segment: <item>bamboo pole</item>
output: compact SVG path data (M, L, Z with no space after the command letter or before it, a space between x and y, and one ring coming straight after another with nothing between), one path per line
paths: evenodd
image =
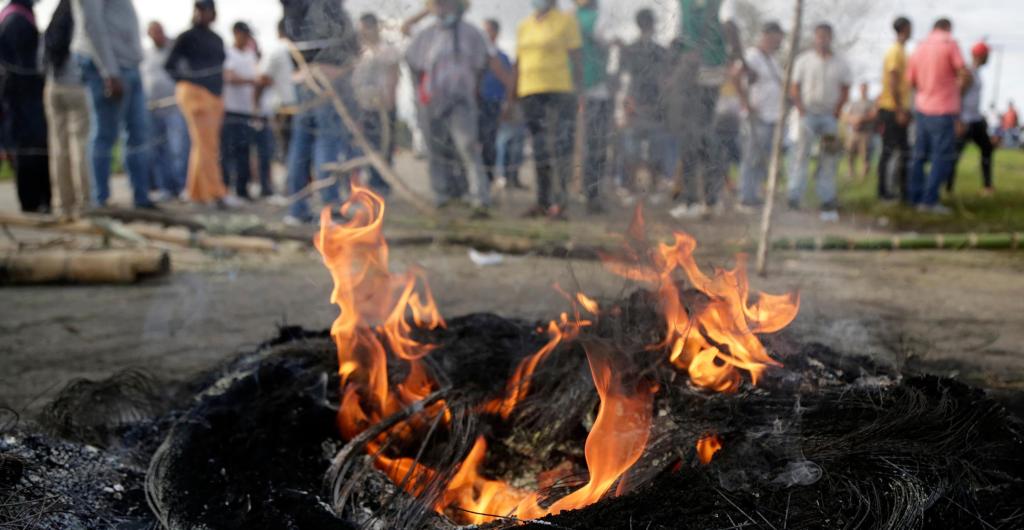
M762 276L767 276L767 263L772 225L772 216L774 208L782 155L782 147L785 128L785 119L788 113L789 101L789 93L792 82L795 61L800 42L804 5L804 0L795 0L793 23L791 29L790 47L785 76L782 98L783 116L776 125L773 137L772 152L768 178L765 206L762 215L759 244L757 249L756 266L757 272Z
M950 250L1020 250L1024 241L1024 233L1002 233L988 234L968 233L966 234L927 234L899 235L872 237L852 237L829 235L799 238L780 238L772 242L772 248L776 250L835 251L877 251Z
M144 277L164 276L171 270L169 253L150 249L120 249L87 251L59 250L16 252L0 254L0 285L32 285L56 283L91 284L132 284Z

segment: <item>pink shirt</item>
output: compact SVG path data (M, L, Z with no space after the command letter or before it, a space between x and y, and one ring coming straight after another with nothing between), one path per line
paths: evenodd
M966 66L957 43L949 32L935 29L917 48L909 60L908 75L909 81L916 90L915 102L916 110L927 115L959 115L961 111L961 88L957 73Z

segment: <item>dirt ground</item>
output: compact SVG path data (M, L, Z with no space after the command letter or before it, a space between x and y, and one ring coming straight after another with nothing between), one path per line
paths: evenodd
M168 380L183 380L275 335L276 327L284 324L326 329L337 313L329 304L330 278L312 249L292 250L268 259L209 257L189 251L174 256L175 272L168 278L126 287L61 286L5 288L0 291L0 404L32 414L72 378L101 378L127 368L141 368ZM1024 253L962 252L831 253L775 253L769 280L753 279L756 288L776 293L799 288L804 304L792 329L802 340L822 342L845 353L869 353L885 361L962 378L993 388L1024 388ZM551 286L556 282L570 290L577 286L593 296L613 298L635 288L604 272L598 263L531 257L506 257L501 266L477 267L462 247L424 246L392 249L392 262L398 270L416 262L426 269L443 313L449 317L479 311L533 319L550 319L569 306ZM699 259L704 267L732 265L730 245L751 237L754 220L691 223L683 227L711 246ZM812 215L787 213L780 217L780 235L799 235L821 229ZM871 221L857 220L828 228L833 233L868 233ZM8 183L0 187L0 208L12 208L13 189ZM621 225L628 213L606 223Z

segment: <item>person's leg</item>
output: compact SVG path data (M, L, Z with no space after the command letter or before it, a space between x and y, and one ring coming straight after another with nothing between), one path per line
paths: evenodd
M287 194L292 197L310 184L315 137L314 132L315 122L313 109L306 109L292 119L292 133L287 158ZM290 216L303 221L312 220L307 197L293 201L289 211ZM298 91L298 104L302 106L307 105L315 96L306 88L300 87Z
M988 131L987 123L983 120L971 124L968 133L974 142L979 148L981 156L981 165L983 180L983 185L986 190L991 190L993 187L993 161L994 149Z
M219 157L221 132L224 117L223 103L220 99L199 86L183 82L177 84L176 97L179 105L185 117L191 137L191 151L189 159L189 171L186 189L191 200L201 204L221 200L228 194L223 182Z
M821 153L816 184L816 190L820 201L821 209L825 211L834 211L838 208L837 198L836 177L842 153L842 145L838 138L838 121L832 116L822 116L817 119L816 131L817 135L822 138Z
M893 170L890 184L898 187L901 201L906 204L910 204L910 187L909 180L911 160L911 152L909 140L909 125L901 125L897 123L894 133L894 147L895 163L890 166Z
M575 96L568 94L558 94L553 98L551 111L553 115L554 151L555 169L556 173L551 204L560 208L563 213L568 208L568 186L573 174L573 164L576 144L575 139L577 112L577 100Z
M251 181L252 173L252 159L251 159L253 144L254 132L250 123L250 117L240 117L237 126L237 143L234 147L234 155L236 171L236 194L241 198L248 200L252 197L249 192L249 185Z
M764 148L764 137L768 135L769 139L768 145L770 150L770 133L766 135L765 131L773 125L755 119L744 124L744 142L740 173L741 174L740 199L742 204L748 206L755 206L761 202L760 192L766 170L766 156L767 152Z
M794 153L790 161L790 167L788 183L788 199L791 206L799 206L805 194L811 153L814 144L818 138L810 126L811 115L800 116L797 142Z
M152 142L150 171L151 181L157 188L169 194L174 195L173 173L171 166L173 158L168 145L168 135L166 119L167 109L151 110L148 117L149 127L149 136Z
M879 119L882 125L882 147L878 161L877 172L877 197L884 200L891 198L893 194L893 173L890 167L890 162L896 148L896 141L895 128L896 124L895 113L885 110L879 110Z
M133 202L136 207L146 207L152 205L148 197L149 186L148 171L150 163L149 134L149 123L145 95L140 75L138 68L122 71L122 77L125 85L124 104L124 117L127 130L127 137L124 160L131 183L133 192Z
M588 203L599 201L601 182L607 175L608 145L608 136L614 133L611 129L611 104L608 100L591 98L586 101L585 112L586 149L583 179L584 193Z
M381 117L382 113L380 111L369 109L364 109L361 121L364 134L371 146L385 157L389 156L384 151L384 123ZM390 187L383 179L376 167L370 166L368 171L369 173L369 186L377 192L385 196L390 192Z
M105 206L110 198L109 180L111 169L113 148L120 134L121 126L119 121L120 111L120 100L114 100L106 97L104 81L92 60L82 59L81 64L84 81L90 94L91 116L90 145L89 150L91 154L94 196L92 201L98 206Z
M261 197L268 197L273 196L274 192L272 180L272 164L274 149L274 136L269 118L264 118L260 120L258 130L254 130L254 143L257 151L258 167L260 186L260 193Z
M333 173L322 168L326 164L344 161L347 157L346 132L339 116L331 104L326 103L313 108L315 123L314 128L313 169L316 180L332 179L332 183L319 192L324 205L332 207L341 205L341 189Z
M17 129L13 135L16 152L15 161L16 181L23 211L50 213L52 200L49 163L47 155L48 132L43 98L45 85L43 79L36 78L11 82L6 88L14 93L12 115L9 119Z
M544 94L525 97L522 101L522 106L532 141L536 175L537 193L537 206L547 210L552 204L551 190L552 180L552 160L550 139L551 129L549 116L551 95Z
M524 162L525 156L525 145L528 132L524 124L515 124L510 137L508 148L507 178L510 185L519 188L526 188L520 178L520 170Z
M700 119L697 123L710 124L701 129L702 133L699 145L701 150L698 157L704 184L704 203L710 206L717 204L720 192L724 186L728 166L726 162L727 152L725 143L720 134L721 129L719 121L714 114L720 92L719 87L701 87Z
M170 168L171 179L167 191L176 196L181 193L185 186L190 148L189 134L181 110L176 106L171 108L165 121L168 151L171 157Z
M495 149L494 174L496 178L503 178L508 179L508 168L509 144L511 140L512 131L508 124L502 123L498 129L495 141Z
M927 181L924 205L933 206L939 204L939 191L944 183L951 177L956 158L955 121L955 116L939 116L933 121L932 136L932 167Z
M863 169L858 171L856 174L858 181L863 181L867 176L870 166L870 145L872 138L871 133L863 132L858 134L858 159Z
M494 182L497 171L497 137L500 124L501 106L500 102L481 101L479 107L479 139L481 147L482 162L489 182Z
M455 148L462 166L465 170L467 179L470 187L469 192L474 207L487 208L491 206L490 181L483 165L480 142L479 119L476 109L467 104L456 107L447 120Z
M919 205L923 202L925 189L925 167L928 162L929 154L931 150L930 143L929 125L931 117L918 113L915 118L916 124L916 130L908 186L908 193L909 203L913 205Z
M70 217L76 215L78 206L75 191L75 182L72 176L71 166L69 108L65 100L65 94L61 86L52 82L47 82L44 94L44 103L48 128L49 168L51 177L57 186L63 215Z
M89 156L89 142L91 115L89 96L85 88L81 86L68 87L64 105L67 115L68 153L70 157L71 178L74 185L78 188L76 204L82 207L89 204L91 199L92 177L92 165Z

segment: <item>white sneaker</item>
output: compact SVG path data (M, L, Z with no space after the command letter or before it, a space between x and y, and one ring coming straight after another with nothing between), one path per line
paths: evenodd
M233 195L228 195L223 198L223 202L226 207L233 209L241 208L245 204L242 200L237 197Z
M282 220L283 224L287 226L303 226L307 224L303 220L291 215L287 215Z
M953 214L953 210L941 204L937 204L932 206L928 209L928 213L935 215L944 216L949 216Z
M827 223L835 223L839 222L840 218L838 212L835 210L825 210L820 213L820 221Z
M267 197L266 201L268 205L276 207L282 207L290 205L289 199L283 196L279 195L272 195L274 196Z
M669 215L675 219L679 220L684 219L696 219L702 217L706 212L706 206L699 204L690 205L682 204L669 211Z
M149 196L150 200L155 203L161 203L169 201L175 198L171 194L164 190L158 190L150 193Z

